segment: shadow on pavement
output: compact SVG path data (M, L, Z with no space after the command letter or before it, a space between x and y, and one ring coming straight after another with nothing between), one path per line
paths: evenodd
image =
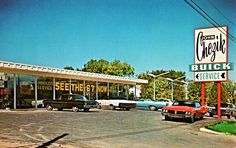
M62 134L62 135L55 138L45 143L44 143L41 145L35 148L44 148L50 145L60 139L70 134L66 133L64 134Z

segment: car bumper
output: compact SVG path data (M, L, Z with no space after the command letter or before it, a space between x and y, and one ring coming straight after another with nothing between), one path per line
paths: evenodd
M136 104L134 103L119 103L119 108L135 108L136 106Z
M167 116L173 118L189 118L193 115L189 114L181 114L167 113L162 113L163 116Z
M84 105L84 108L97 108L97 105Z

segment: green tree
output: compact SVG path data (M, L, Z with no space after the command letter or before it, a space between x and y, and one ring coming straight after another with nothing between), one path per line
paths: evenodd
M205 95L206 101L208 106L213 106L217 104L217 94L218 96L217 89L217 83L211 82L207 82L209 83L205 83ZM221 102L229 102L233 103L234 99L234 93L235 89L233 84L232 81L227 81L229 82L222 82L221 85ZM195 83L192 81L190 81L188 87L188 98L191 100L195 100L200 101L201 99L201 83Z
M93 60L88 61L81 70L83 71L90 72L106 74L114 75L119 76L133 76L134 74L135 69L129 64L125 62L123 63L118 60L113 60L115 61L109 62L107 61L102 59L100 60L95 60L91 59Z
M188 86L188 96L189 100L198 100L198 102L201 98L201 87L200 83L194 83L193 81L189 81Z
M71 66L67 66L63 68L69 70L73 70L75 69Z
M144 97L153 98L154 93L154 89L153 87L154 81L153 77L149 76L148 73L150 73L154 75L158 75L166 72L170 72L167 74L156 78L156 83L155 94L156 94L155 98L167 98L171 99L172 92L171 89L171 82L164 78L170 78L174 80L178 78L183 77L177 81L174 81L174 91L173 96L174 94L174 99L181 99L185 98L185 90L184 83L180 82L178 82L185 79L184 76L185 76L185 72L176 71L172 70L168 71L160 70L155 70L157 71L148 72L138 75L138 78L142 79L146 79L150 82L146 85L142 86L141 91L141 97Z

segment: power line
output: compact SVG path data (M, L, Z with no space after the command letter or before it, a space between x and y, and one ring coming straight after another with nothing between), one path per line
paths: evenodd
M215 25L213 21L208 18L201 12L197 9L191 4L186 0L184 0L187 4L199 14L211 24L215 27L222 33L225 35L227 34L221 30ZM230 35L229 39L230 38L232 42L236 43L236 42ZM225 31L224 28L223 30Z
M234 23L221 12L210 0L207 1L219 12L217 13L219 13L228 21L233 25L236 26Z
M218 23L204 11L199 5L192 0L191 0L193 4L194 2L195 6L196 6L209 18L216 24L219 25L217 26L222 26ZM236 41L235 37L229 33L227 34L235 41ZM220 28L226 32L226 30L225 30L221 27Z

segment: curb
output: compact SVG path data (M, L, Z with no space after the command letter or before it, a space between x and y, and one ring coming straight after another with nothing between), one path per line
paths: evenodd
M224 133L214 131L207 129L204 127L199 129L201 130L199 131L204 132L217 135L224 135Z

